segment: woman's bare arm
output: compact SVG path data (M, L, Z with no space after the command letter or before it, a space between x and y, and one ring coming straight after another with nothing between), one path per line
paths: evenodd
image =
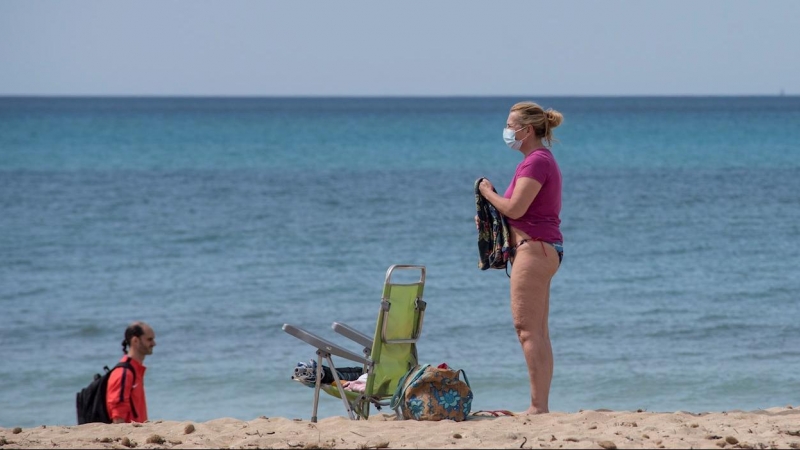
M493 188L492 184L486 178L482 181L479 187L481 193L501 214L512 219L518 219L526 212L541 189L542 184L533 178L525 177L521 177L517 179L514 191L511 198L507 199L492 190Z

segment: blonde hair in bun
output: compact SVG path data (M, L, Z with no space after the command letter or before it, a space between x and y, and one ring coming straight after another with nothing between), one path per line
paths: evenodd
M563 121L563 115L559 112L550 108L546 110L536 103L528 101L516 103L509 111L517 113L520 125L526 126L532 125L536 136L541 138L549 147L554 139L552 138L552 129L558 127Z

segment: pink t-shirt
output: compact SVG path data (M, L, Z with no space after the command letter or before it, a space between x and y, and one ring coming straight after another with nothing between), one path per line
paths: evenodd
M547 148L540 148L528 155L517 167L513 178L504 195L505 198L511 198L517 181L521 177L532 178L542 184L542 188L536 196L526 212L518 219L506 218L509 225L522 231L534 239L552 243L564 241L560 229L560 219L562 187L562 179L560 170L552 153Z

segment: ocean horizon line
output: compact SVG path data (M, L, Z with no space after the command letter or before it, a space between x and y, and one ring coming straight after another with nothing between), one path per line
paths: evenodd
M222 95L188 94L169 95L163 94L0 94L0 99L148 99L189 99L193 100L214 99L251 99L255 100L272 99L286 100L291 99L322 99L341 100L364 99L411 99L509 99L532 98L565 99L670 99L737 98L800 98L800 94L787 94L782 92L774 94L626 94L622 95L606 94L563 95L544 94L494 95L373 95L366 94L358 95L270 95L230 94Z

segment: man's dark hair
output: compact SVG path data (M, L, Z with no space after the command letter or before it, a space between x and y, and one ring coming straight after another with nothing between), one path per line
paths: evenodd
M122 342L122 350L125 355L128 352L127 348L130 344L131 339L134 337L140 337L145 333L140 323L136 322L128 326L125 331L124 338Z

